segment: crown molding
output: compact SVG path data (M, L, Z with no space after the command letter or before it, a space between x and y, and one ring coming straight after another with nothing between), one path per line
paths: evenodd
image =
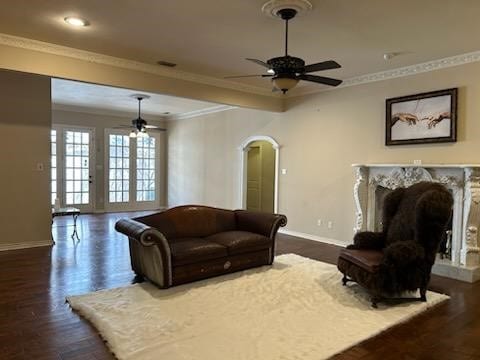
M335 90L335 89L370 83L424 73L467 64L480 61L480 51L471 52L463 54L413 65L385 71L358 76L347 79L338 87L318 90L309 88L302 91L301 89L288 97L295 97L313 94L321 92Z
M273 93L268 89L258 87L225 80L212 77L159 66L136 61L111 56L74 48L6 34L0 32L0 45L2 45L67 57L94 63L153 74L171 78L224 88L271 97L278 97L278 95Z
M339 86L335 88L323 89L308 88L300 89L285 96L277 93L273 93L268 89L229 81L208 76L195 74L178 70L97 53L40 41L6 34L0 32L0 45L8 46L72 58L89 62L148 73L175 79L187 81L260 95L264 96L290 98L313 94L351 86L359 85L413 75L471 63L480 61L480 51L476 51L413 65L354 77L347 79ZM172 115L172 119L178 118ZM192 117L199 115L187 116Z
M197 117L200 116L230 110L238 108L234 106L222 105L218 105L220 106L215 106L203 109L187 112L180 114L167 117L167 120L179 120Z
M128 118L128 119L132 119L137 116L137 112L132 112L119 110L99 108L67 104L52 103L52 111L61 111L90 114L95 115L111 116L121 118L124 120ZM144 114L149 120L156 121L164 121L169 119L164 116L154 115L146 113Z

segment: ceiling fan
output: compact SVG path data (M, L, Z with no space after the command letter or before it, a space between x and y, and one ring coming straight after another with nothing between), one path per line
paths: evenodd
M309 73L326 70L342 68L337 62L332 60L306 65L304 60L300 58L288 55L288 28L289 20L293 19L297 13L296 9L284 8L277 11L277 16L285 21L285 55L280 57L275 57L270 59L265 62L261 60L249 58L245 59L268 69L268 74L254 75L232 76L224 77L227 78L262 77L271 77L274 87L273 91L281 90L284 94L289 90L296 86L299 81L303 80L333 86L337 86L341 84L342 80L314 75L310 75Z
M132 125L121 125L115 128L133 128L129 135L131 138L142 137L149 137L147 130L150 131L166 131L166 129L153 125L148 125L146 120L141 117L141 104L142 100L150 98L150 96L142 94L134 94L130 96L134 98L138 101L138 114L137 118L131 121Z

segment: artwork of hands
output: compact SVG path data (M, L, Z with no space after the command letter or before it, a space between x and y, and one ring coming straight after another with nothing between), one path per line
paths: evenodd
M420 121L428 121L427 126L429 130L433 128L444 119L448 119L451 117L450 112L442 112L437 114L425 117L419 119L416 115L409 113L397 113L392 116L391 126L392 126L399 121L407 123L409 126L416 125Z

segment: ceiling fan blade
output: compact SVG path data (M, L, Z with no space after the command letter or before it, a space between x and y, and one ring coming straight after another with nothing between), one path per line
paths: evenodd
M257 75L247 75L231 76L227 76L223 78L226 79L231 79L240 78L257 77L271 77L275 75L271 74L273 75L267 74L261 74Z
M341 68L341 65L336 62L337 61L330 60L326 61L308 65L304 68L305 73L320 71L325 70Z
M341 84L343 81L341 80L325 77L313 75L308 75L305 74L297 76L297 79L302 80L309 81L322 84L333 86L337 86Z
M257 59L247 58L245 59L252 62L253 62L268 69L270 69L270 66L265 62Z
M160 128L159 126L153 125L145 125L144 127L149 130L158 130L162 131L167 129Z
M166 132L168 130L164 128L149 128L145 130L147 130L147 132L154 131Z
M130 125L119 125L114 127L116 129L127 129L134 128Z

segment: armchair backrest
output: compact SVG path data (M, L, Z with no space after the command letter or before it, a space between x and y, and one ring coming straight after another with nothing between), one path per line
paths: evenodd
M433 264L434 259L440 243L443 237L452 212L453 200L452 196L448 190L441 184L429 182L421 182L406 188L400 188L393 191L385 197L383 211L383 230L386 236L386 245L399 241L415 240L419 242L425 249L426 258Z
M188 205L186 206L181 206L169 209L165 211L150 215L134 219L157 229L169 240L178 238L199 237L205 237L219 232L235 230L236 224L236 220L234 211L204 206Z

